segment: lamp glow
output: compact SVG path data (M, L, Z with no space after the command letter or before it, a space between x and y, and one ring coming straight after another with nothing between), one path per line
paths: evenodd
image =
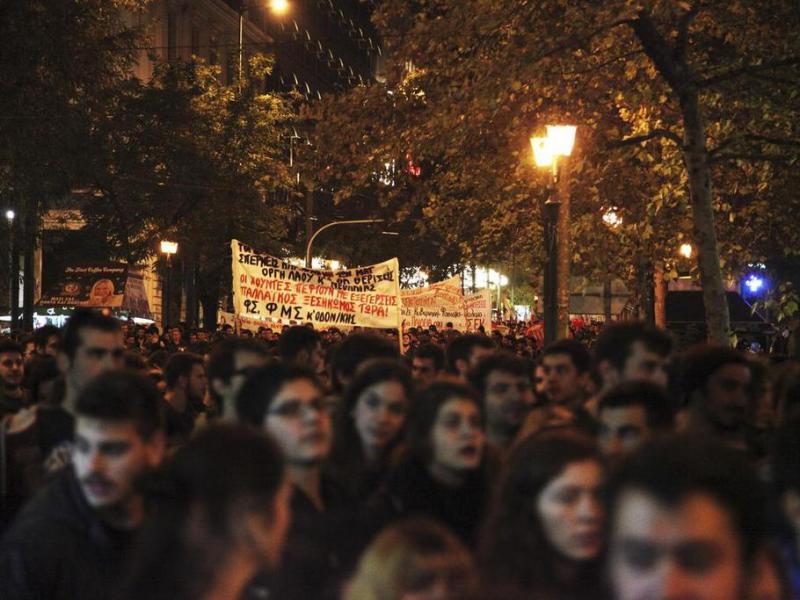
M691 244L685 243L680 246L679 253L683 256L688 259L692 257L693 252L693 248Z
M569 125L548 125L546 128L548 137L550 141L553 153L558 156L570 156L573 149L577 127Z
M764 280L756 275L750 275L750 277L744 282L750 292L754 294L763 288L764 284Z
M178 243L169 241L161 241L160 246L161 252L168 255L172 255L177 253L178 249Z
M273 14L280 16L284 15L289 12L290 5L288 0L270 0L270 9Z
M533 151L535 163L539 167L548 167L552 165L555 157L549 138L545 137L531 137L530 140Z
M16 215L14 211L12 210L7 210L5 213L6 219L10 222L14 220Z

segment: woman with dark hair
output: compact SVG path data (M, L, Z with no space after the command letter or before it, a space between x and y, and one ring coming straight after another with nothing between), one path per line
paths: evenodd
M401 516L422 515L434 518L445 524L465 542L471 545L483 515L488 486L484 466L485 435L481 401L472 387L450 382L434 382L420 394L410 413L408 437L408 457L390 472L385 483L370 503L390 522Z
M530 438L519 445L512 455L502 478L495 503L487 519L480 544L480 559L487 586L497 594L516 598L575 599L600 597L600 559L604 544L604 513L600 492L604 476L604 466L593 442L576 433L552 433Z
M339 408L335 427L333 448L329 465L330 473L356 498L366 498L376 490L400 452L408 413L414 393L413 383L409 370L399 361L391 359L375 359L363 364L346 390L342 404Z
M277 566L289 523L289 491L279 450L267 437L245 427L221 425L205 430L176 452L172 459L143 483L148 517L145 521L119 599L178 600L236 600L258 569Z

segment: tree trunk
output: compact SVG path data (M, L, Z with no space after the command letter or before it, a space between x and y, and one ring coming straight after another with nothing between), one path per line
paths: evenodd
M605 323L610 324L612 320L612 282L611 275L607 274L603 282L603 306Z
M663 329L666 329L666 298L667 290L664 278L664 267L662 263L658 263L655 267L654 272L654 321L656 326Z
M640 310L640 318L648 323L653 324L655 320L654 309L653 278L653 272L652 265L645 260L640 260L637 266L637 282Z
M569 161L567 157L559 157L559 176L556 186L556 192L560 201L559 215L557 229L557 276L556 285L557 289L556 296L557 300L558 322L556 335L557 339L568 337L569 332L571 261L571 247L570 224L571 213L570 204L570 176Z
M23 296L22 319L22 331L27 332L33 331L33 321L35 286L34 254L36 242L36 234L37 208L36 203L29 200L25 205L23 231Z
M730 345L730 317L720 263L712 201L713 197L710 165L706 144L705 127L700 110L697 92L691 91L682 95L680 101L684 122L684 160L688 171L693 221L694 242L697 248L697 256L709 341L726 345Z
M200 296L200 302L203 308L203 326L205 330L212 332L216 330L217 326L217 318L219 298L218 290L206 288Z

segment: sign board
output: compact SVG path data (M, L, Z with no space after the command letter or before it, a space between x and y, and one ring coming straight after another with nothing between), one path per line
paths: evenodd
M453 324L453 328L462 332L467 330L464 307L464 297L462 292L460 275L441 282L432 284L426 287L406 290L401 290L402 312L402 328L404 332L412 327L426 329L433 324L441 331L448 322Z
M399 263L396 258L374 265L338 271L308 269L295 266L284 260L258 251L236 240L231 240L234 301L234 311L237 316L255 319L280 319L284 322L309 323L322 327L337 326L355 326L377 328L399 328L400 321Z

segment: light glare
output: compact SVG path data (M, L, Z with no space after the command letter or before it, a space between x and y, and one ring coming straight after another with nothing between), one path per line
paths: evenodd
M577 127L570 125L546 125L547 136L550 140L553 153L559 156L570 156L573 149Z

